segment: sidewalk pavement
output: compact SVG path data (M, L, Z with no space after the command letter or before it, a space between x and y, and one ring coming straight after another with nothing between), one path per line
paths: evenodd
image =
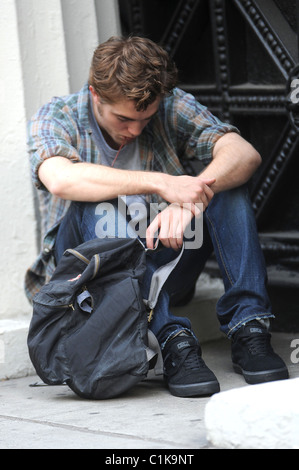
M213 449L212 445L207 439L204 416L206 404L210 401L210 397L192 398L180 398L172 396L165 387L162 377L150 377L121 397L102 401L90 401L79 398L66 386L31 386L41 381L36 375L23 378L0 381L0 449L7 449L170 449L169 455L173 449L186 449L179 454L187 456L200 449ZM227 338L202 344L203 356L207 364L215 373L221 385L221 392L241 387L249 387L241 376L233 372L230 357L230 344ZM299 333L273 333L273 347L283 357L289 368L291 378L299 377L299 364L294 363L294 357L299 357L299 353L295 354L291 345L293 340L299 337ZM156 463L161 463L156 456Z

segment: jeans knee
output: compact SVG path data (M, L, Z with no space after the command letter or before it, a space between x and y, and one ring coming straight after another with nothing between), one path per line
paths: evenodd
M216 194L209 205L207 209L207 214L216 213L223 221L224 213L226 222L230 219L226 217L237 215L240 219L243 215L247 218L253 216L253 210L247 186L245 185L239 187Z

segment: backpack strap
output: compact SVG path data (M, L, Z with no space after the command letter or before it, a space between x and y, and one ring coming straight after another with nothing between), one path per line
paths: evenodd
M150 322L153 314L153 310L158 300L159 295L164 284L168 278L170 274L174 269L177 265L181 258L184 251L184 243L178 256L174 259L168 263L158 268L154 273L152 277L148 298L143 300L147 308L150 312L148 316L148 322ZM155 375L163 375L163 360L161 352L160 346L157 339L150 329L148 329L148 345L147 352L148 358L154 361L152 366L150 362L150 369L153 369Z
M184 251L184 243L180 252L178 256L174 259L168 263L158 268L154 273L152 277L148 298L144 300L146 306L151 312L156 305L161 290L164 284L168 278L171 273L177 265L181 258Z

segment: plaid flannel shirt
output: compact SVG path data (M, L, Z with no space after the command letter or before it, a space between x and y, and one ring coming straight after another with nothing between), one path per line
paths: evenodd
M89 96L88 83L77 93L62 97L55 97L37 112L28 125L29 151L33 182L38 189L42 224L42 233L41 252L32 266L27 270L25 278L25 291L30 301L35 294L45 283L49 281L55 269L55 263L53 251L57 229L71 202L56 197L49 193L38 178L38 169L45 159L58 155L68 158L74 162L87 162L101 165L101 157L100 152L93 140L88 116ZM193 96L176 88L171 95L163 99L159 107L159 111L152 119L138 138L140 151L141 169L145 171L157 171L175 175L180 175L186 173L183 162L187 162L194 159L198 160L205 166L211 162L213 148L217 140L226 133L231 131L238 132L235 127L223 123L215 117L203 106L198 103Z

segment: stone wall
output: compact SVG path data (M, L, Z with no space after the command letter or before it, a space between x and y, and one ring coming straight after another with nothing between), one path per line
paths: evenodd
M39 226L34 191L31 182L26 142L26 131L27 121L38 108L53 96L65 94L79 90L87 79L90 62L95 47L112 35L120 32L118 9L118 4L116 0L44 0L1 0L0 31L0 133L1 151L0 155L1 167L1 213L1 264L0 277L1 283L0 326L0 379L17 376L26 375L31 368L27 356L26 337L31 314L31 307L24 293L23 283L25 270L35 260L39 242Z

